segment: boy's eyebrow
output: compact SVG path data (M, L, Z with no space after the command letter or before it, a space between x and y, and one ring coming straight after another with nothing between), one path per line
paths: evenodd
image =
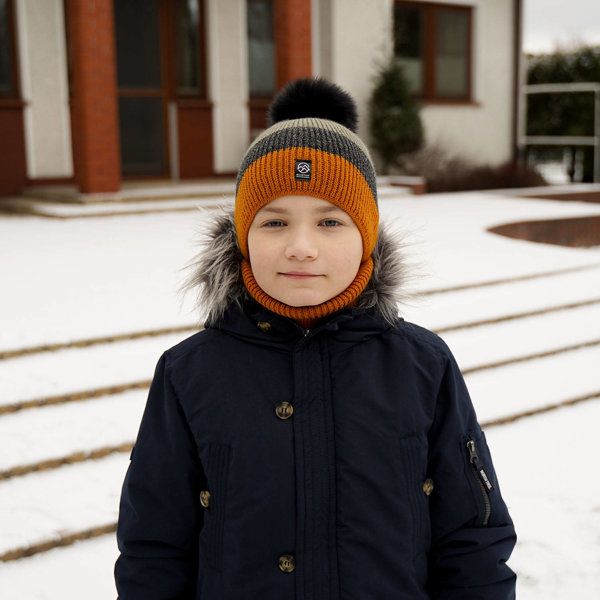
M340 207L333 205L329 205L331 206L325 206L319 207L316 211L316 212L321 213L326 213L331 211L344 212Z
M262 212L270 212L278 214L282 214L288 212L287 209L269 206L268 204L261 209Z

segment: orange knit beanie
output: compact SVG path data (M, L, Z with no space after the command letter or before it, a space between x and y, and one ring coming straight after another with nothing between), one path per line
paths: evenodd
M248 231L256 214L262 207L279 197L293 194L314 196L328 201L345 211L353 220L361 234L363 245L362 263L352 288L352 298L335 303L337 309L354 301L366 286L372 271L371 255L377 239L379 215L378 211L375 170L367 148L356 134L357 120L356 106L352 98L338 86L322 79L300 79L289 84L274 99L269 112L271 125L252 143L242 161L237 178L235 205L235 223L240 250L244 258L242 272L246 286L255 299L272 310L281 314L285 307L271 305L260 293L264 294L254 280L249 262ZM310 307L309 315L331 312L331 307L325 307L321 310ZM302 321L296 309L287 315Z

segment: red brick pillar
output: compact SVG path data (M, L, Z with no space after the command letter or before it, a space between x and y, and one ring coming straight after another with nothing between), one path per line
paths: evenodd
M73 105L72 109L73 149L76 180L82 193L110 192L119 190L121 179L117 96L116 57L113 6L113 0L68 0L68 24L72 70Z
M311 11L311 0L275 0L275 36L277 67L276 71L278 88L283 87L287 82L300 77L310 77L312 73L312 64Z

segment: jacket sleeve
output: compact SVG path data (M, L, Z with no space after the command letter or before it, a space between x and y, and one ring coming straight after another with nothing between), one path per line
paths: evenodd
M115 579L120 600L145 600L188 599L195 598L198 538L202 515L199 502L199 494L204 478L194 439L167 373L164 354L157 366L140 428L122 490L117 536L120 555L115 566Z
M430 434L429 471L434 487L430 500L432 539L428 585L431 598L437 600L507 600L515 598L516 576L506 564L516 541L515 531L505 503L502 497L485 437L479 425L462 375L453 357L449 354L445 371L438 395L436 411Z

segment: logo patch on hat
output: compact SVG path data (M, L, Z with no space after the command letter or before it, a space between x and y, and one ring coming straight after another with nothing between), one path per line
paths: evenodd
M312 174L312 160L306 160L296 159L295 166L295 181L310 181Z

